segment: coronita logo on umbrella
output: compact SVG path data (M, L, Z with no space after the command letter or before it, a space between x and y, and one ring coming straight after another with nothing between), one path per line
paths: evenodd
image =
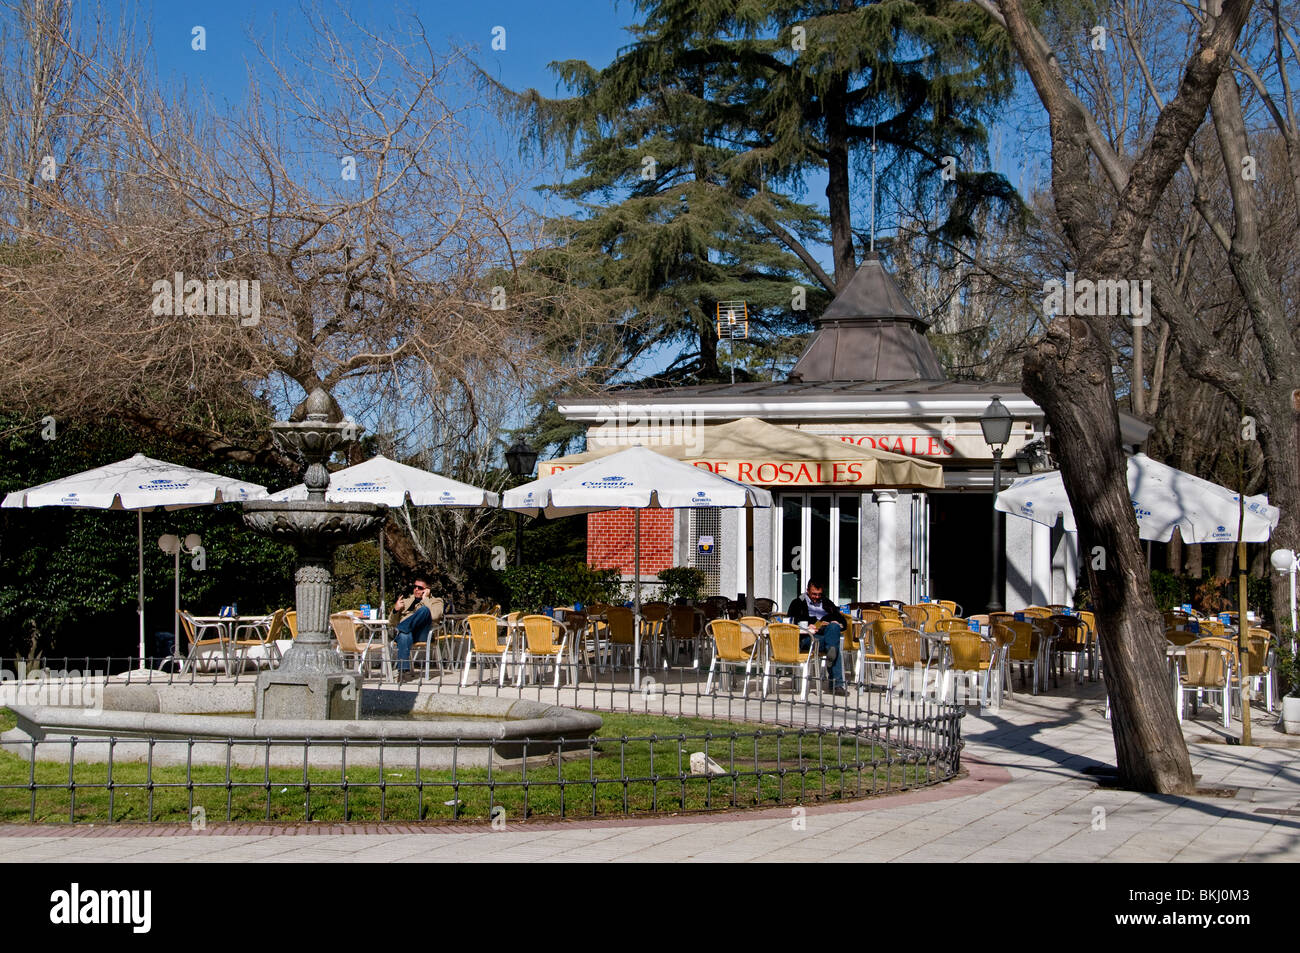
M184 489L190 486L189 482L179 482L166 479L156 479L144 484L138 485L138 489L149 491L155 491Z
M584 481L580 486L600 489L619 489L634 486L633 482L620 475L609 475L593 481Z
M375 482L361 482L353 485L335 488L335 492L346 493L363 493L376 490L382 490L387 488L384 484Z

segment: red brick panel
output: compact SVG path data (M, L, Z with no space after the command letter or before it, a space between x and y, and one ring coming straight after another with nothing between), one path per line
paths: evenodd
M620 509L588 514L587 539L587 561L589 566L598 569L612 568L629 577L633 572L634 560L634 509ZM641 513L641 570L643 575L652 575L673 565L673 541L674 511L662 509L643 509Z

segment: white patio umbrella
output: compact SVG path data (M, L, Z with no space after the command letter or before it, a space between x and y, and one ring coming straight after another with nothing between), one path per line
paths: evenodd
M326 492L326 501L341 502L349 501L379 503L397 508L409 501L413 506L496 507L500 503L496 493L448 478L435 473L399 463L380 454L364 462L332 473ZM308 495L305 484L299 484L271 495L271 499L278 501L306 500ZM381 615L386 615L386 596L383 533L380 529L380 563Z
M503 508L531 515L564 516L626 507L634 509L634 574L635 608L634 687L639 687L640 663L640 510L646 508L691 508L698 507L747 508L772 506L772 495L764 489L741 483L640 447L633 447L504 492ZM748 598L753 598L752 546L748 548L747 571Z
M1142 539L1165 542L1171 538L1175 526L1180 530L1181 538L1187 543L1236 542L1239 517L1239 495L1232 490L1152 460L1142 453L1127 460L1127 476L1130 495ZM995 506L998 510L1051 526L1061 517L1065 530L1073 532L1077 527L1059 470L1020 479L997 495ZM1258 542L1267 540L1280 519L1280 511L1269 504L1265 494L1246 498L1241 541Z
M135 454L128 459L8 494L0 505L4 508L27 508L51 506L114 510L133 510L137 512L138 540L138 602L140 659L142 667L146 661L144 607L143 556L143 511L162 508L167 510L267 498L266 487Z

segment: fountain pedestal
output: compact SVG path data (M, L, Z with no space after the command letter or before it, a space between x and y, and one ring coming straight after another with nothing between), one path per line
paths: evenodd
M387 515L387 507L380 504L325 502L329 474L323 463L345 440L345 434L359 430L355 425L326 422L330 407L329 397L319 388L307 399L307 420L301 423L277 422L271 426L273 440L282 451L298 453L308 461L304 477L309 499L289 502L252 501L244 504L243 520L253 530L294 546L299 555L295 578L298 635L277 669L259 673L254 713L258 719L357 719L360 713L361 677L346 670L337 651L332 647L329 621L334 553L337 547L373 535Z

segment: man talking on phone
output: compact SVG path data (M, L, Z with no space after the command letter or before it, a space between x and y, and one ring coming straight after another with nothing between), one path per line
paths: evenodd
M813 640L817 641L829 667L831 676L830 691L837 695L847 695L843 673L843 662L841 652L842 631L848 626L848 621L833 603L823 600L824 587L819 580L810 580L805 594L795 597L786 612L790 622L799 625L801 629L799 645L802 652L808 650Z
M394 603L390 623L396 630L399 683L407 681L411 677L409 660L413 644L417 642L428 642L434 624L442 619L444 612L443 599L432 596L426 578L416 577L411 596L399 597Z

